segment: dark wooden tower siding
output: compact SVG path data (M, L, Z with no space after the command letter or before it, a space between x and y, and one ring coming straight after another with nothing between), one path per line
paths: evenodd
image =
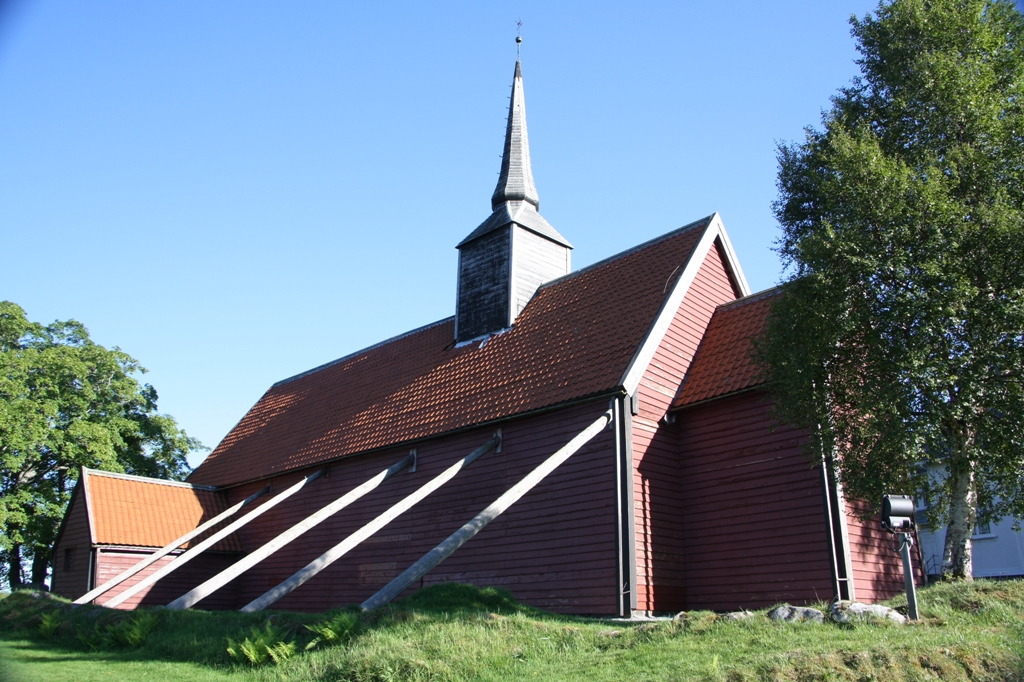
M513 223L511 227L511 275L513 289L511 293L512 304L511 321L515 320L532 298L541 285L565 275L571 271L571 249Z
M510 296L509 292L511 247L510 226L505 226L460 247L459 262L456 334L459 341L475 338L485 334L509 327Z

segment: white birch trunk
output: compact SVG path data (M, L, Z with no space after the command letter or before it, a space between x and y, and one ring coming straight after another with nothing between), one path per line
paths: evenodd
M944 545L942 574L943 578L950 579L972 580L972 538L975 525L977 509L977 496L974 463L971 459L970 446L971 438L965 434L959 440L951 453L949 469L950 483L950 510Z

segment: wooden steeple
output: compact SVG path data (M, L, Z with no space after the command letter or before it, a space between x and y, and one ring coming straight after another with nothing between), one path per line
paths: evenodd
M460 342L495 333L510 327L541 284L570 273L572 245L539 214L539 197L533 177L528 138L521 63L516 60L499 181L491 198L492 214L457 246L460 253L459 262L456 323L456 340Z

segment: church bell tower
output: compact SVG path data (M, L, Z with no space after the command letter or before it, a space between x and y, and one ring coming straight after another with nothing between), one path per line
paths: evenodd
M554 229L539 213L539 199L531 168L521 64L517 58L513 82L500 176L491 199L492 214L457 246L459 253L456 324L456 341L461 342L496 333L513 325L516 318L542 284L569 273L571 268L571 244Z

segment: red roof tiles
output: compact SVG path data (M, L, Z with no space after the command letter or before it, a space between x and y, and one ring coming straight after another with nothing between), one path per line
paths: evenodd
M752 339L760 335L763 331L772 300L781 293L781 289L772 289L717 307L673 405L676 409L754 387L763 382L752 356Z
M686 263L710 221L710 217L541 287L517 319L513 328L484 342L454 347L453 319L449 318L272 386L190 477L191 482L222 486L239 483L361 452L416 440L616 390L671 289L665 282Z
M102 545L141 547L163 547L228 508L223 494L187 484L87 470L86 489L89 493L87 502L94 534L93 542ZM238 539L232 534L217 544L213 549L225 551L242 551ZM202 538L197 538L183 547L187 548Z

